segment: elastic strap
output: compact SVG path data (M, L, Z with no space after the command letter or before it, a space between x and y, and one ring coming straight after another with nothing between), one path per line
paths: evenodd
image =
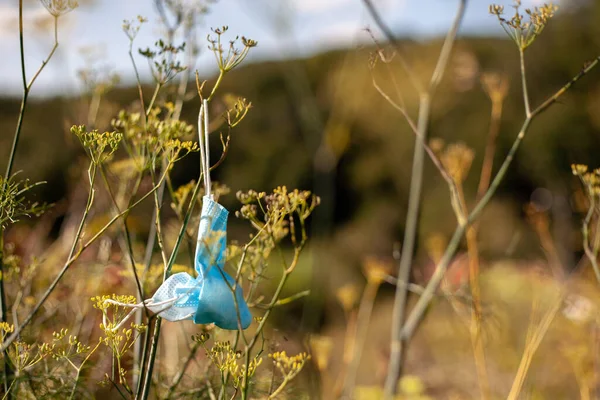
M205 98L200 108L198 119L198 138L200 150L201 165L201 169L204 179L205 193L209 198L213 198L211 190L210 167L209 128L208 101Z
M124 323L128 321L133 316L137 310L141 310L145 307L159 307L165 305L165 307L158 310L152 310L157 314L167 310L174 306L180 299L188 295L194 288L190 288L190 289L176 297L158 302L154 303L151 298L143 301L143 302L135 304L128 303L124 303L111 299L104 300L104 303L112 304L118 306L132 309L117 325L112 328L113 331L116 331L122 327ZM108 326L107 315L103 312L103 323L106 328ZM191 314L185 316L181 319L186 319L194 315L192 312Z

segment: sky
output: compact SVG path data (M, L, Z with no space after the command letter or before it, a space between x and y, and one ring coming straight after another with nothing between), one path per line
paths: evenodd
M380 36L361 0L212 0L208 13L201 19L198 31L199 42L204 44L211 27L229 26L230 38L243 35L258 41L258 46L252 50L248 61L308 56L315 53L343 47L355 47L370 40L363 29L370 26L376 35ZM148 19L135 39L134 50L143 81L150 78L149 69L146 62L135 49L150 47L161 35L161 27L153 0L79 0L82 4L72 12L59 18L59 47L48 65L36 81L31 94L37 96L77 93L84 89L76 72L90 63L84 54L93 54L96 66L118 73L125 84L132 83L133 71L128 55L129 42L122 29L123 20L130 20L140 15ZM459 0L373 0L388 24L400 36L409 36L419 41L444 34L450 26ZM20 95L22 88L18 28L17 0L0 0L0 97L8 95ZM32 76L53 46L53 27L47 11L39 0L31 0L24 3L25 60L28 78ZM488 14L488 0L470 0L460 34L502 35L494 16ZM213 55L203 49L195 67L201 75L208 77L216 72ZM540 5L540 0L523 0L523 6ZM508 8L512 2L507 0L495 0Z

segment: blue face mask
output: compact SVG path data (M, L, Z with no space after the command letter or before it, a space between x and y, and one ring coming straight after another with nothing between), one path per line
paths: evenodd
M197 274L195 278L186 273L177 273L168 278L159 288L152 298L145 303L147 307L169 321L191 319L198 324L206 324L213 323L220 328L234 330L240 328L245 329L250 325L252 317L243 295L242 289L230 275L223 270L226 259L226 234L228 211L214 200L211 194L210 164L208 143L209 135L208 101L204 99L199 113L198 127L201 166L206 195L204 196L195 255L195 270Z
M134 309L113 329L118 329L138 310L146 307L166 320L175 321L190 319L197 324L214 324L222 329L235 330L239 328L245 329L250 325L252 317L241 288L231 276L223 270L226 259L226 235L228 212L225 208L213 200L211 193L210 168L208 142L208 103L205 99L199 113L198 128L202 170L206 195L204 196L195 255L195 270L197 274L195 278L184 272L172 275L160 286L152 298L138 304L128 304L109 299L105 302ZM107 327L106 315L104 313L104 322Z
M244 329L250 325L252 318L250 311L244 299L242 289L228 273L223 270L226 256L226 232L228 212L225 208L208 196L204 196L195 256L195 269L198 275L194 278L185 272L174 274L165 281L153 296L147 307L169 321L191 319L198 324L206 324L213 323L220 328L234 330L240 327Z

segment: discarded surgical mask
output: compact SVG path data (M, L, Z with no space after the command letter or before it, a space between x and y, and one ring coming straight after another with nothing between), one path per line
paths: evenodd
M198 275L196 279L185 272L174 274L165 281L155 293L147 307L169 321L191 319L198 324L204 324L213 323L221 328L234 330L240 326L245 329L251 322L252 317L243 296L242 289L228 273L223 270L226 248L226 232L228 212L225 208L208 196L204 196L195 257L195 269Z
M151 299L145 300L139 304L127 304L109 300L105 300L113 304L134 309L114 328L119 329L133 314L137 310L147 308L168 321L192 320L197 324L214 324L223 329L235 330L239 328L245 329L251 324L252 316L243 295L242 289L233 277L223 270L226 259L226 235L228 211L216 201L211 193L210 167L208 140L208 105L206 99L200 109L198 124L201 166L204 179L205 193L199 226L194 265L198 276L194 277L184 271L171 276L160 286Z

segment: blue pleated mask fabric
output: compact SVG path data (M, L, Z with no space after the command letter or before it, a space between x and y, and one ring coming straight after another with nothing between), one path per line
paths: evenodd
M155 293L147 307L169 321L177 321L191 318L196 324L206 324L213 323L222 329L235 330L240 326L245 329L250 325L252 318L249 308L244 299L241 287L238 284L232 292L236 280L223 270L226 259L226 235L228 211L209 196L204 196L195 256L195 270L197 274L195 278L184 272L175 274L168 278Z

